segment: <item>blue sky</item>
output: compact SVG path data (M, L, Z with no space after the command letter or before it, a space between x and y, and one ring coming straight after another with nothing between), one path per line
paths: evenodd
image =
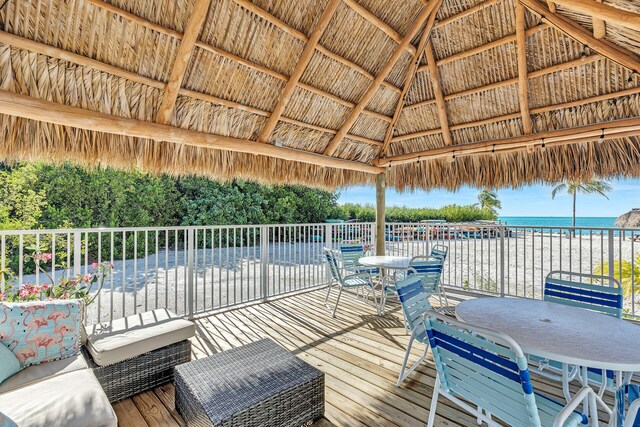
M498 196L502 203L502 208L498 214L504 216L571 216L571 197L565 193L558 195L555 200L551 198L551 192L552 186L534 185L515 190L511 189L504 189L498 190ZM590 195L578 195L577 204L577 216L604 216L613 217L618 216L634 207L640 207L640 178L631 180L609 180L614 189L609 194L609 201L600 196ZM470 204L475 203L479 189L464 187L455 192L441 190L409 192L402 193L388 189L387 194L387 206L428 207L440 207L447 204ZM341 191L339 203L348 203L375 204L375 189L371 187L352 187Z

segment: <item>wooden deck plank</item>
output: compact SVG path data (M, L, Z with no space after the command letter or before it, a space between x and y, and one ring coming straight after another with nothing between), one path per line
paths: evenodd
M409 338L405 331L399 306L392 306L384 316L378 316L374 308L356 300L353 294L343 294L336 318L332 318L322 305L325 293L322 289L207 316L196 319L196 337L192 340L194 358L204 357L264 338L270 338L310 364L325 372L326 394L325 418L315 423L316 427L341 426L417 426L426 424L435 378L435 370L431 356L398 388L395 384ZM172 427L186 425L174 406L174 386L167 384L148 392L114 404L120 425L125 427L166 425ZM460 426L475 425L475 419L445 399L439 399L435 425L444 426ZM534 386L547 395L561 398L562 394L558 384L534 374ZM422 353L422 347L418 345L412 351L413 361ZM571 385L576 392L578 385Z

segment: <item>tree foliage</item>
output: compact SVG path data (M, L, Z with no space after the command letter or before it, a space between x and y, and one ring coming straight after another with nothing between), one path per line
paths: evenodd
M471 205L447 205L440 208L419 208L397 207L390 207L386 208L385 216L387 221L392 222L418 222L422 220L444 220L450 222L464 222L482 219L489 220L494 218L492 213L484 211L477 206ZM375 220L375 206L371 205L346 204L341 207L344 213L342 218L347 218L370 222Z
M497 218L497 210L502 208L500 200L498 198L496 191L489 189L485 189L478 194L478 203L476 204L482 211L490 214L493 218Z

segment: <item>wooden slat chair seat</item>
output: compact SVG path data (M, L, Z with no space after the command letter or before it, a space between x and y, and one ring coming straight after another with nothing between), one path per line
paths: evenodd
M477 417L479 423L483 421L492 426L499 426L494 417L512 426L575 426L588 423L588 417L574 410L586 399L595 400L595 393L588 387L583 388L566 406L542 394L534 392L527 365L526 357L516 342L506 335L492 330L477 327L457 321L430 310L426 315L425 326L434 357L437 373L429 416L428 426L433 426L439 395L443 396ZM592 411L597 417L597 409L594 403Z
M374 305L378 307L372 276L367 272L356 273L345 275L342 274L336 258L336 254L330 249L324 248L325 258L329 267L332 279L328 287L327 294L325 298L324 304L332 313L332 317L335 317L340 298L344 289L364 289L365 293L364 298L368 298L368 295L372 295ZM329 297L334 286L338 287L338 293L335 304L332 306L329 305Z
M423 362L428 353L429 345L428 339L424 325L423 315L432 309L429 299L430 294L425 290L420 276L414 275L397 282L396 287L396 291L401 304L407 327L411 334L397 383L399 387L411 372ZM414 340L426 345L424 351L421 357L407 370L407 365Z
M619 282L613 277L563 271L552 271L546 276L543 297L545 301L581 308L620 318L622 318L623 298L622 289ZM578 373L577 366L565 366L559 362L538 357L530 354L530 361L538 363L538 372L545 377L567 383L575 378ZM615 376L622 376L612 371L605 372L604 378L602 370L589 368L588 373L589 382L600 386L600 396L607 389L613 390L616 386ZM565 395L566 400L571 396ZM567 387L563 387L566 392Z

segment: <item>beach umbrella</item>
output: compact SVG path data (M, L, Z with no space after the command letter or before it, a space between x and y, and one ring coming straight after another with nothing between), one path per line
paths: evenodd
M630 211L622 215L617 218L614 224L619 227L640 227L640 208L635 208Z

